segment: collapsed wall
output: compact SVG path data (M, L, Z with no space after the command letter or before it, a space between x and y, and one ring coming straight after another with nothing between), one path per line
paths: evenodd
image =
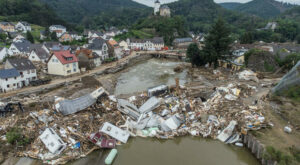
M285 91L294 86L299 85L300 85L300 61L298 61L298 63L289 71L275 87L271 90L273 94L277 94L279 95L283 93Z

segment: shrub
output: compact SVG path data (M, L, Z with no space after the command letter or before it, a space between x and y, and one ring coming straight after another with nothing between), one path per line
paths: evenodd
M13 128L7 132L6 135L6 136L8 143L13 144L14 144L18 145L23 146L29 143L29 139L26 137L23 136L25 135L22 135L21 129L17 128Z

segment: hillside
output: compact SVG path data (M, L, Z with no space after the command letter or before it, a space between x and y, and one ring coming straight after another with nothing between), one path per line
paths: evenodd
M132 10L147 8L149 7L147 7L131 0L41 0L46 3L47 3L50 7L54 9L57 14L63 19L69 22L74 23L79 23L91 17L107 13L111 13L123 11L130 8Z
M44 26L48 26L52 24L60 24L67 25L64 21L57 17L57 16L53 10L46 5L42 3L38 0L0 0L0 21L20 21L20 20L39 25Z
M232 10L236 8L241 5L242 5L242 3L230 2L227 2L223 3L219 3L219 5L226 9Z
M279 16L283 19L290 19L296 21L294 22L299 22L300 24L300 6L298 6L293 8L289 10L288 10L281 15Z
M250 29L254 29L260 24L262 20L257 17L250 16L246 15L236 12L225 9L216 3L212 0L178 0L180 1L168 4L172 11L172 14L179 15L185 18L186 24L190 30L196 31L207 32L209 29L211 24L214 20L220 16L224 18L231 26L234 31L238 31L239 28Z
M287 10L292 8L296 6L286 3L279 2L274 0L254 0L247 3L241 5L233 9L233 10L250 14L256 15L264 18L268 18L275 17L279 15Z

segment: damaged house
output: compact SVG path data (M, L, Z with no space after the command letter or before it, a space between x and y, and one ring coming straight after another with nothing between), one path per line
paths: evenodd
M39 137L49 151L53 154L60 154L66 147L66 145L58 135L52 128L46 128L45 130Z
M84 68L88 70L90 70L101 65L101 60L100 56L91 50L87 49L79 49L81 50L77 50L75 55L78 59L79 67L80 69Z

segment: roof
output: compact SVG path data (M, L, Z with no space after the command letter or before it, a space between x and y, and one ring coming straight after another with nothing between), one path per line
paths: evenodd
M110 40L108 41L111 46L114 46L119 44L114 40Z
M52 54L57 57L59 61L63 64L67 64L71 63L78 62L78 60L76 56L69 51L68 50L64 51L57 51Z
M99 55L95 53L92 52L92 50L86 49L80 49L82 50L77 50L75 54L77 58L80 54L84 55L90 59L100 58L99 57Z
M10 69L1 69L0 72L0 78L3 79L14 77L16 77L20 76L20 73L14 68Z
M39 59L43 60L47 60L50 56L47 52L46 50L41 47L36 47L38 48L34 48L30 51L34 51L39 58Z
M179 43L187 42L191 42L194 40L191 38L176 38L174 41L174 42Z
M9 22L0 22L0 24L6 26L11 25L9 26L13 26L15 25Z
M8 60L7 58L7 62L8 62L16 69L20 71L25 70L36 69L36 68L31 61L26 58L9 58Z
M144 43L148 41L149 41L155 44L163 44L164 42L164 41L163 37L155 37L151 39L138 39L132 38L131 37L130 42L139 43Z
M21 21L19 22L25 26L29 26L31 25L27 22L25 21Z
M164 5L159 8L161 9L171 9L166 5Z
M15 42L13 43L18 50L22 52L30 52L30 48L32 44L27 40L23 39L25 40L22 40L22 42Z
M88 45L88 49L95 50L102 50L103 44L107 43L106 42L105 40L100 37L101 38L95 38L92 42L92 43Z
M52 25L49 27L53 27L62 29L66 29L67 28L61 25Z
M156 0L155 3L160 3L160 1L158 0Z
M67 115L72 114L85 109L87 108L96 102L96 99L94 98L89 94L87 94L87 95L77 98L73 100L64 100L60 102L59 103L59 109L60 111L63 115Z
M60 45L60 43L58 42L44 42L43 44L46 48L50 49L51 48L55 45Z

